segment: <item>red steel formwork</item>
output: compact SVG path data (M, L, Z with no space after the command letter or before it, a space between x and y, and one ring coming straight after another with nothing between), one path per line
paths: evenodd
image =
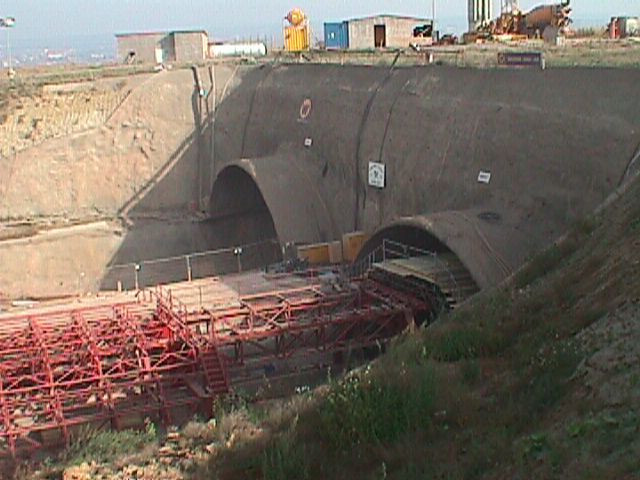
M121 427L126 420L155 415L170 423L172 410L187 408L195 409L214 396L229 391L229 366L244 364L248 351L253 358L281 359L310 351L333 352L385 342L411 324L414 312L432 308L426 303L372 281L366 280L350 284L341 291L315 285L240 297L234 306L190 309L164 288L140 292L137 301L13 317L0 322L0 443L0 448L12 453L41 446L51 434L68 442L75 426L85 425Z
M317 285L245 296L241 297L237 305L211 311L187 312L186 321L190 326L207 335L210 342L226 353L225 362L226 366L243 365L248 358L285 359L294 355L313 351L322 352L338 352L359 347L364 347L383 344L411 324L415 313L431 310L433 306L426 301L400 292L371 280L361 280L340 291L328 291ZM234 350L229 354L230 346ZM253 353L247 354L248 348Z
M108 422L117 429L122 421L158 414L164 421L170 421L171 410L177 407L194 407L201 401L191 385L202 372L201 349L189 331L170 310L159 295L154 302L135 302L13 318L0 323L0 438L5 449L14 454L19 450L39 447L47 435L58 435L68 443L71 429L79 425L101 426Z

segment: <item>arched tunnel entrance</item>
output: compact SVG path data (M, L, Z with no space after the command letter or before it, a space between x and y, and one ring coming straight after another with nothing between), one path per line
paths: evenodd
M413 219L404 219L384 227L375 232L363 247L356 262L374 266L370 269L370 275L378 277L386 283L395 283L400 289L416 293L422 290L435 301L434 310L427 314L436 316L442 308L449 309L454 308L461 302L478 291L478 286L470 272L455 252L424 225Z
M363 258L369 255L377 249L381 248L385 240L393 242L417 249L440 254L454 254L445 244L432 234L425 229L414 225L398 224L393 224L379 230L367 241L359 255L359 258Z
M230 247L251 246L251 252L243 251L244 268L261 268L268 264L281 261L281 253L278 238L272 215L258 186L252 177L243 169L237 166L229 166L222 170L218 176L212 188L209 211L212 226L216 231L216 236L222 238L225 246Z
M238 245L252 243L267 240L277 240L277 236L272 215L258 186L252 177L240 167L231 166L226 168L221 172L213 186L210 201L210 212L212 219L221 222L228 222L227 236L230 244Z

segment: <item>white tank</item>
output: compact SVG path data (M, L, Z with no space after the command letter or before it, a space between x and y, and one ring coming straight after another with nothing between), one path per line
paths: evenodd
M239 43L237 44L214 44L209 46L209 52L211 57L222 57L245 56L251 56L255 57L264 56L267 54L267 49L265 43Z

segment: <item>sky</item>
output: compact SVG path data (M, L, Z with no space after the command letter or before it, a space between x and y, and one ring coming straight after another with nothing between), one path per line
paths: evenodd
M14 43L62 41L72 44L81 42L83 38L97 37L108 38L121 32L203 28L216 40L230 40L263 37L271 38L280 35L282 20L288 10L295 6L302 8L310 17L315 36L322 36L322 23L379 13L390 13L431 17L431 0L213 0L0 0L0 17L12 16L16 18L16 25L11 34ZM630 15L640 16L640 0L573 0L574 18L578 26L596 25L605 26L611 16ZM465 30L467 0L436 0L438 27L442 32L460 34ZM545 0L520 0L523 10L545 2ZM496 16L499 8L500 0L494 0Z

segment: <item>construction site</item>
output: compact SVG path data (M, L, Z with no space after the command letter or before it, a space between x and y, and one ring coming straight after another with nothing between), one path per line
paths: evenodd
M489 45L540 39L556 49L570 33L570 1L521 11L516 2L502 2L500 17L494 18L492 1L469 0L466 59L480 53L492 66L453 63L450 45L439 45L429 20L380 16L327 25L339 49L356 48L360 32L379 48L398 40L404 50L374 54L309 51L308 19L297 9L288 14L284 29L286 53L260 59L205 60L159 70L131 66L89 79L71 71L63 81L11 79L0 102L0 452L9 465L70 447L88 429L126 431L153 423L170 430L195 418L211 419L215 403L237 394L264 401L289 396L302 385L319 385L330 375L339 376L382 355L382 365L396 338L418 330L427 337L443 321L461 315L496 290L512 284L537 254L562 243L588 217L607 208L634 183L640 169L640 62L625 50L630 66L554 65L567 51L551 50L537 58L533 51ZM435 38L417 49L412 32L405 38L390 25L424 23ZM614 17L609 28L618 42L633 22ZM138 47L130 37L122 55ZM378 22L388 22L382 39Z

